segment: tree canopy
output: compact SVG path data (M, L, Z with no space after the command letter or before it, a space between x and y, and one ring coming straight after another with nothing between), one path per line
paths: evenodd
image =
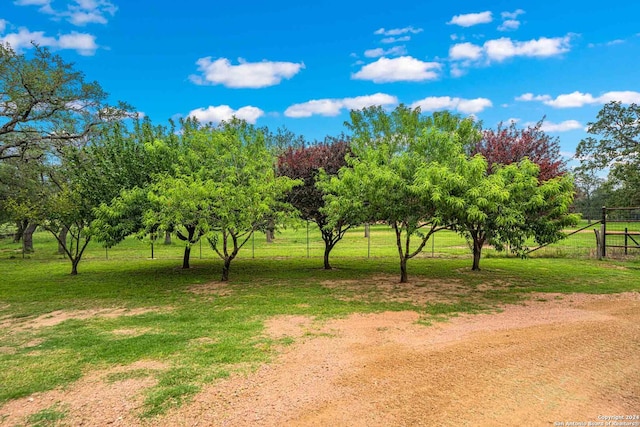
M318 183L318 179L336 175L341 168L347 166L345 157L350 152L348 140L328 138L323 142L311 145L305 145L297 147L290 147L278 156L278 174L289 178L302 180L302 185L294 187L285 195L285 200L298 210L302 219L307 221L311 221L318 225L325 245L324 258L324 269L331 269L329 258L330 252L352 226L348 217L337 218L332 224L324 210L324 192Z
M489 172L486 159L479 154L470 159L460 154L452 165L428 168L422 171L418 179L419 185L429 187L442 212L442 216L452 229L467 238L471 245L473 254L472 270L479 270L482 247L487 243L502 251L507 245L512 252L524 255L527 249L527 240L531 239L540 244L554 242L565 236L561 232L566 226L575 225L578 217L569 214L569 208L573 200L573 178L568 174L544 181L538 181L539 167L526 158L517 163L506 165L497 165Z
M8 45L0 44L0 160L11 158L21 158L39 156L44 152L83 140L96 127L104 123L119 120L126 116L130 107L123 103L113 106L106 104L107 95L97 82L87 82L81 72L74 70L73 64L64 62L62 58L53 54L46 48L35 47L33 57L29 58L22 54L18 54Z
M566 164L560 153L559 139L550 137L542 129L543 119L534 125L519 129L514 121L507 127L501 122L496 129L487 129L483 130L481 139L472 150L472 154L478 153L483 155L487 161L489 170L493 170L495 165L506 165L521 162L525 157L539 166L539 178L541 182L566 173Z
M631 104L625 108L618 100L605 105L598 114L595 122L588 123L587 133L594 135L581 140L576 149L576 157L580 159L581 163L580 169L586 172L609 168L609 186L610 194L609 199L620 206L640 206L640 106L636 104Z
M400 282L408 282L407 261L419 254L432 234L447 226L440 214L439 206L435 202L428 187L416 185L417 171L445 164L463 152L462 135L471 133L475 126L472 120L442 113L439 119L445 120L449 127L444 131L438 124L438 116L425 117L418 108L413 110L401 104L389 114L381 107L372 107L350 112L351 121L345 124L352 133L352 146L353 156L347 157L349 166L341 169L337 177L332 178L325 187L327 204L326 210L333 221L347 214L354 216L361 222L371 222L384 221L392 227L396 236L396 244L400 261ZM415 235L418 243L411 246L411 240Z

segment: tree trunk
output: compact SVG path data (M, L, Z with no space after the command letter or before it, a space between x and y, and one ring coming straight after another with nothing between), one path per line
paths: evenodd
M79 256L77 259L73 259L72 262L72 268L71 275L77 275L78 273L78 265L80 261L80 260Z
M331 270L332 268L329 261L329 256L332 249L331 245L325 242L324 259L324 269L327 270Z
M183 260L183 264L182 268L185 269L189 269L190 267L189 260L190 262L190 255L191 247L188 243L185 247L184 255Z
M221 281L226 282L229 280L229 276L230 266L232 260L230 257L226 257L224 261L223 269L222 274Z
M370 235L370 224L366 223L368 224L365 224L364 235L365 238L368 238Z
M275 224L273 220L269 220L269 223L267 224L266 235L266 239L267 243L272 243L275 238Z
M58 254L62 254L63 256L66 252L65 251L67 239L68 229L66 226L63 226L59 232L58 237L59 241L58 242Z
M473 262L472 271L479 271L480 269L479 265L480 263L482 248L484 243L484 239L477 238L473 238Z
M14 234L14 238L13 243L17 243L21 241L26 226L26 222L20 221L16 221L16 233Z
M171 236L171 232L169 231L165 231L165 235L164 242L165 245L171 245L172 243Z
M397 222L393 224L393 228L396 236L396 244L400 260L401 276L400 283L408 283L407 268L407 260L406 255L403 251L402 238L402 228L397 227L399 226ZM407 242L407 251L409 246ZM407 240L409 237L407 235Z
M407 260L404 256L400 258L400 262L401 276L400 283L407 283L408 281L407 266Z
M29 223L23 232L23 252L30 253L34 252L33 245L33 234L37 228L37 224Z

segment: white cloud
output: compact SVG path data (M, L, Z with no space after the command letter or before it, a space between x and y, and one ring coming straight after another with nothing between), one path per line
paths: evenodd
M514 31L518 29L520 25L520 21L516 20L505 20L497 29L500 31Z
M309 117L316 115L328 116L330 117L339 115L343 106L341 100L337 99L321 99L317 100L311 100L307 102L292 105L287 108L284 113L286 117L298 118Z
M475 99L460 99L456 108L459 111L463 113L470 114L479 113L488 108L493 106L492 102L486 98L477 98Z
M603 104L613 101L619 101L625 104L632 104L630 103L640 104L640 92L632 91L611 91L605 93L597 98L599 102Z
M623 44L627 41L623 39L616 39L607 42L601 43L589 43L588 46L590 48L605 46L609 47L610 46L614 46L619 44Z
M521 9L516 10L512 12L505 11L501 13L501 17L503 21L501 25L498 28L499 31L514 31L518 29L521 23L517 18L520 15L525 13L525 11Z
M109 21L102 15L98 13L92 12L85 12L79 11L71 15L69 19L72 24L79 26L83 26L90 23L94 23L105 24Z
M8 43L15 51L20 51L26 48L31 48L33 43L46 47L51 47L57 45L57 39L45 35L43 31L32 32L23 27L16 33L10 33L3 36L0 40L4 43Z
M584 93L577 91L567 94L561 94L554 99L549 95L539 95L535 96L530 93L524 94L516 98L517 101L540 101L547 105L557 108L571 108L582 107L586 105L601 104L605 104L612 101L619 101L625 104L640 103L640 92L632 91L610 91L596 97L589 93Z
M551 99L552 98L548 95L537 95L537 96L531 93L526 93L524 94L519 96L514 99L517 101L527 101L525 102L532 101L547 101Z
M456 44L450 48L449 53L450 59L455 60L477 60L481 58L483 51L482 47L481 47L468 42Z
M57 18L64 18L69 22L77 26L83 26L91 23L106 24L108 21L108 17L114 16L118 9L110 0L69 0L66 10L57 10L52 7L52 0L17 0L13 3L20 6L40 6L39 12L51 15Z
M411 26L407 27L387 30L384 28L380 28L373 33L377 35L392 36L396 36L406 34L418 34L424 30L421 28L414 28Z
M486 12L463 14L454 16L448 24L458 25L464 27L468 27L480 24L488 23L492 22L492 12L488 11L484 11Z
M371 49L364 51L364 56L370 58L374 58L384 56L390 56L405 55L407 52L406 48L403 44L399 46L395 46L390 48L386 50L382 48Z
M82 26L91 23L107 24L107 16L114 16L118 8L114 4L107 0L75 0L76 4L74 5L69 5L67 13L69 22L75 25Z
M517 101L540 101L547 105L557 108L571 108L582 107L586 105L601 104L605 104L612 101L619 101L625 104L640 103L640 92L632 91L610 91L596 97L589 93L584 93L577 91L571 93L558 95L555 99L548 95L539 95L535 96L530 93L524 94L516 98Z
M61 35L57 38L45 35L44 31L38 31L32 32L26 28L20 27L17 33L10 33L0 38L0 42L8 43L11 47L17 51L32 48L34 43L44 47L49 47L55 49L65 49L76 50L80 55L87 56L94 55L98 47L95 41L95 36L90 34L73 32Z
M540 129L545 132L564 132L583 128L583 125L579 122L575 120L567 120L560 123L555 123L548 121L544 121ZM532 126L536 126L536 123L530 122L525 123L525 127Z
M389 37L381 39L381 43L388 44L390 44L400 42L405 42L411 40L411 36L405 36L401 37Z
M433 80L438 78L438 72L441 68L441 64L436 62L425 62L409 56L403 56L391 59L383 57L374 62L364 66L356 73L352 74L352 79L365 80L370 80L376 83L381 83L401 81L418 81Z
M465 70L461 68L456 64L453 64L450 71L451 76L455 78L460 77L466 74L466 70Z
M398 104L398 99L394 96L382 93L375 93L377 94L361 96L349 98L344 98L343 103L345 107L351 110L358 110L366 107L375 106L381 105L381 106Z
M199 85L216 85L221 84L229 88L261 88L279 84L284 79L290 79L305 67L304 63L278 62L265 61L252 63L247 62L243 59L239 59L239 65L232 65L228 59L222 58L212 61L212 57L205 57L197 60L198 69L203 75L194 75L190 76L191 81Z
M380 106L394 105L398 104L398 99L394 96L382 93L377 93L372 95L338 99L325 99L313 100L303 103L292 105L285 110L284 115L288 117L295 118L311 117L312 115L333 116L339 115L343 109L356 110L372 106Z
M565 94L559 95L556 99L552 99L544 100L543 103L550 106L557 108L564 108L581 107L588 104L593 104L597 102L597 101L592 95L587 93L586 94L576 91L569 94Z
M521 9L517 9L516 11L512 12L508 12L506 11L501 13L502 20L503 19L515 19L520 15L525 13L525 11Z
M258 118L262 117L264 115L264 111L259 108L252 106L246 106L236 110L227 105L221 105L219 106L210 106L207 108L199 108L189 112L188 116L197 118L202 123L210 123L217 124L223 121L229 120L233 117L247 121L248 123L255 124Z
M0 19L0 34L1 34L5 31L7 23L7 21L3 19Z
M570 43L572 35L568 34L567 36L552 38L543 37L526 41L515 41L506 37L486 41L482 46L467 42L454 44L449 51L449 60L458 62L452 65L452 76L458 76L464 74L465 69L472 66L485 66L491 64L491 62L500 62L513 57L533 57L542 58L554 56L567 52L570 48Z
M466 99L457 97L441 96L443 97L428 97L411 104L411 108L419 107L424 111L455 110L467 114L473 114L482 112L486 108L492 107L492 103L489 99L485 98Z
M370 58L384 56L386 52L383 48L374 48L376 49L371 49L367 50L364 52L364 56Z
M69 34L61 35L58 40L58 48L63 49L71 49L75 50L80 54L86 56L90 56L94 54L98 47L95 42L95 36L83 33L73 32Z
M546 57L558 55L569 51L570 36L552 38L542 37L536 40L523 41L515 41L505 37L499 39L486 41L483 46L488 59L498 61L502 61L508 58L517 56L534 57Z

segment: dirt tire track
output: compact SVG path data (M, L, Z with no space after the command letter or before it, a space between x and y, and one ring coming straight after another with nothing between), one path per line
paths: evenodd
M216 426L401 426L553 425L555 421L597 421L598 415L640 414L640 292L613 295L583 295L537 294L524 305L506 306L503 312L495 314L465 315L427 327L415 323L420 317L416 312L390 312L374 314L356 314L321 324L316 320L299 316L279 317L268 323L270 336L292 336L297 340L271 363L250 374L237 374L207 386L187 404L159 418L143 421L135 417L143 387L151 385L147 380L132 380L100 385L104 374L93 373L64 389L10 402L0 408L0 415L11 414L0 425L12 425L23 421L30 414L56 403L68 408L67 425Z
M530 302L525 306L509 306L500 314L461 317L435 327L415 325L418 315L411 312L356 315L326 323L324 331L333 335L308 339L290 348L274 363L264 366L249 376L235 377L208 387L189 405L175 411L159 421L162 425L269 426L401 426L552 425L556 421L597 421L598 415L640 413L640 293L628 293L612 296L594 295L544 295L548 302Z

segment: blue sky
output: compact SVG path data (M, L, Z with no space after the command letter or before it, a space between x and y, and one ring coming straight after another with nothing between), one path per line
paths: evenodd
M570 157L603 104L611 100L640 103L638 68L640 61L640 3L631 0L607 3L588 1L394 1L338 1L218 2L206 1L42 0L0 0L0 39L28 55L31 40L51 48L84 72L89 80L97 80L114 100L127 101L158 124L179 116L193 115L214 123L233 114L274 130L281 125L312 140L341 133L349 110L379 103L391 109L399 103L421 107L424 112L445 109L479 118L488 129L513 118L521 127L546 117L545 131L560 138L562 150Z

